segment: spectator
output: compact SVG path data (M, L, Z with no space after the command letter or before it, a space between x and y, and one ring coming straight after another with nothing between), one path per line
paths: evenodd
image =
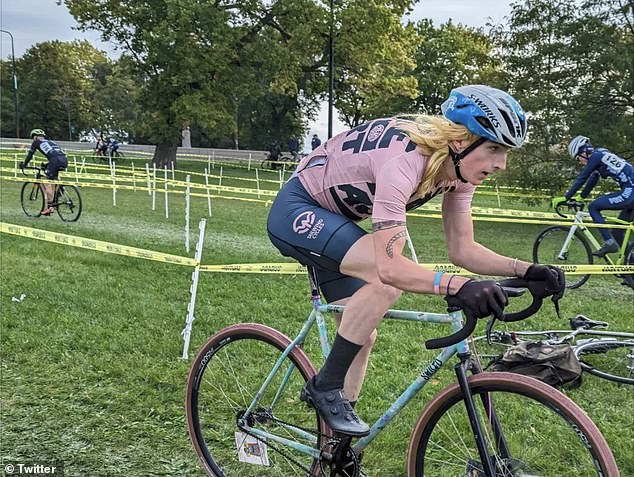
M288 144L289 146L289 151L292 157L294 162L298 162L299 158L299 142L295 136L292 136L289 140Z
M321 141L316 133L314 133L312 138L311 145L312 150L314 150L321 145Z

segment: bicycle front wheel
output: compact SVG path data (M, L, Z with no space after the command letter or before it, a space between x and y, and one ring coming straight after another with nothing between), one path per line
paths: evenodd
M58 214L63 221L73 222L78 220L81 214L82 208L82 200L78 188L71 185L67 185L63 186L59 186L56 203L57 203L57 210Z
M22 187L21 192L21 205L25 214L30 217L39 217L45 206L45 194L40 184L35 182L25 182Z
M574 265L593 264L592 250L585 237L578 231L575 232L566 248L563 247L570 231L570 227L560 226L551 226L542 231L536 239L533 246L533 259L535 263L558 265ZM580 287L589 279L590 275L566 275L566 287L572 289Z
M575 354L579 360L582 369L590 374L615 382L634 385L634 341L597 340L586 343L575 348Z
M257 324L238 324L223 329L207 341L192 364L187 382L185 407L189 434L202 466L209 475L220 477L317 476L319 466L316 458L293 447L302 445L311 450L321 448L330 432L315 412L299 400L300 391L307 380L315 374L315 369L301 348L294 348L275 373L269 375L270 381L265 390L260 389L268 375L291 342L288 337L269 327ZM283 443L273 437L257 437L251 429L287 440ZM246 412L260 391L262 391L252 413L245 417Z
M501 373L482 373L468 378L484 436L484 443L497 477L516 476L555 476L559 477L596 476L618 476L618 469L610 448L600 432L584 411L561 392L535 379L520 375ZM457 383L447 387L428 404L419 418L410 442L408 457L408 477L442 477L485 476L466 411L462 392ZM496 415L502 432L494 432L487 415ZM492 407L483 403L488 396Z

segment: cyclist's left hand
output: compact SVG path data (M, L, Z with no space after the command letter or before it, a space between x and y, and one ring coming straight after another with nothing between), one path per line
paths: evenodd
M18 166L20 169L24 169L26 166L25 162L23 161L21 162L20 162Z
M542 298L552 296L554 300L558 300L563 296L565 289L565 278L564 271L558 267L550 265L531 264L522 278L535 282L530 288L533 293Z

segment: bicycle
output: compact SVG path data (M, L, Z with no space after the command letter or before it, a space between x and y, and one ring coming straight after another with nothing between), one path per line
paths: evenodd
M92 156L92 160L94 164L98 165L103 164L109 164L110 160L110 158L109 154L105 152L100 149L96 150L93 150Z
M292 157L281 154L277 159L271 160L270 154L266 154L266 158L261 162L260 167L262 169L269 169L274 170L280 169L284 166L289 170L297 166L298 163L299 162Z
M112 161L122 162L125 157L126 157L124 153L118 150L109 150L109 155Z
M367 475L361 472L361 455L377 436L452 356L457 355L459 361L454 367L457 380L431 399L418 419L409 443L406 466L408 477L574 475L618 476L618 470L610 449L600 432L585 413L561 392L535 379L510 373L483 373L472 357L466 339L476 326L476 319L468 315L464 325L462 312L448 299L449 306L447 314L389 310L385 318L427 323L451 324L453 335L425 342L428 349L445 349L422 371L373 425L369 434L353 443L350 437L334 434L314 411L300 402L299 395L304 383L317 372L303 349L308 332L316 323L323 357L327 356L330 349L323 313L343 311L344 306L321 304L315 281L310 272L313 309L296 337L292 339L266 325L251 323L234 324L219 331L207 340L192 363L187 381L185 406L188 431L196 453L205 472L215 477L322 476L357 477ZM527 310L503 316L505 321L522 320L540 309L541 299L535 297ZM528 286L525 280L514 279L501 283L510 287Z
M535 342L540 341L553 345L567 343L571 345L583 371L595 376L617 383L634 385L634 333L602 330L609 326L607 322L592 320L582 315L578 315L569 320L570 330L501 331L497 330L492 332L489 338L485 336L478 336L473 339L479 358L487 361L485 369L498 360L507 348L525 341Z
M22 208L25 214L30 217L40 217L47 206L46 195L43 184L37 181L43 178L41 171L47 167L44 162L40 167L23 167L22 173L27 176L24 169L28 169L35 170L35 181L28 181L23 184L20 195ZM59 216L63 221L70 222L74 222L78 220L81 214L82 208L82 201L81 196L77 187L73 185L53 185L54 189L54 199L52 206L56 209Z
M562 204L556 208L557 214L566 219L570 217L562 213L561 208L565 206L574 211L575 215L573 223L570 227L557 225L546 228L537 237L533 246L533 261L538 263L559 265L563 263L568 263L576 265L583 264L593 264L594 260L592 253L600 248L600 244L589 229L584 224L583 220L591 215L583 210L583 202L572 202L566 204ZM608 223L627 226L616 260L607 255L604 258L609 265L634 265L634 242L630 241L630 237L634 238L634 222L630 222L611 217L605 217ZM566 275L566 287L572 289L580 287L590 278L589 274L575 276L574 280L572 275ZM626 274L622 276L624 283L634 289L634 274Z

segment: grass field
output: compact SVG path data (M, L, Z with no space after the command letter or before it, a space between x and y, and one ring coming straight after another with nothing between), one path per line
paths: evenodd
M4 234L0 238L1 291L1 457L4 462L64 462L66 476L197 476L202 474L187 435L183 409L184 388L189 362L179 360L191 278L191 268L96 252ZM184 256L184 197L170 197L170 219L165 219L162 196L158 196L156 211L150 211L151 200L145 192L119 191L116 208L112 206L112 192L107 189L81 188L85 208L78 223L62 223L57 216L29 220L19 206L19 184L2 180L0 193L1 221ZM306 277L207 273L201 275L189 358L211 333L229 324L244 321L262 322L290 334L296 333L310 310ZM387 321L381 328L358 410L366 420L373 421L434 355L423 348L424 339L439 336L439 328ZM219 264L285 261L265 237L266 208L261 204L215 198L212 217L207 217L203 264ZM634 438L634 394L632 389L587 376L581 387L567 392L594 419L610 443L624 476L634 476L632 445ZM579 290L568 292L560 306L566 319L578 313L610 322L614 329L633 329L634 305L632 290L619 285L620 281L614 276L594 277ZM371 476L403 477L407 444L413 423L427 400L453 378L451 369L447 367L369 448L363 460ZM533 240L543 226L476 222L476 239L498 252L530 260ZM409 228L421 262L447 262L439 220L412 218ZM444 302L440 297L405 294L397 307L442 312ZM552 306L545 306L537 316L517 328L567 326L558 320ZM208 216L206 199L193 199L191 212L193 253L199 218ZM478 200L476 205L498 206L494 199ZM200 171L203 165L182 163L180 167ZM231 175L248 174L243 170L224 171ZM506 201L505 205L520 209L522 204ZM223 185L246 185L225 179ZM22 303L11 299L26 294ZM316 359L315 346L308 350Z

